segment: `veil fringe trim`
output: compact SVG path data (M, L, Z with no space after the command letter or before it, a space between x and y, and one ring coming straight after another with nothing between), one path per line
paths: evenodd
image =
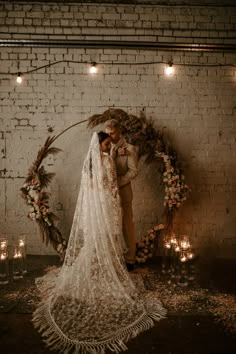
M106 348L116 353L119 353L128 349L125 343L139 335L142 332L148 330L153 327L155 323L166 317L166 311L156 299L155 302L153 300L149 309L140 316L140 318L130 325L123 329L116 331L112 337L99 341L95 341L91 342L87 341L79 341L73 340L65 336L53 319L50 313L50 307L48 302L42 301L36 311L34 312L32 321L36 329L42 334L43 340L50 349L59 351L60 353L67 354L71 353L76 354L105 354Z

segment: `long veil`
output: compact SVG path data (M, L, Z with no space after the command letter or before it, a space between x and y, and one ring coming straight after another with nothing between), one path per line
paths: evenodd
M90 144L89 150L82 169L81 184L65 259L61 269L50 292L45 295L33 315L33 322L35 326L42 334L47 345L63 353L79 353L104 354L107 348L117 353L128 348L124 344L131 338L135 336L154 325L154 320L159 320L165 316L165 311L159 302L140 294L131 279L126 269L123 254L123 247L121 233L120 211L118 189L116 181L113 162L110 156L101 157L97 133L94 133Z

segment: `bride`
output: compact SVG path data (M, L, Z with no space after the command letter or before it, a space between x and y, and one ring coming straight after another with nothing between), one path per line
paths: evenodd
M127 349L125 342L153 326L155 321L159 320L165 316L165 311L158 300L149 298L145 291L140 292L133 283L126 268L124 257L125 245L121 232L121 224L120 203L115 168L112 158L109 154L111 139L105 132L93 133L88 153L83 165L80 190L77 202L67 250L63 265L56 277L52 288L42 296L43 298L33 315L33 323L42 335L48 346L62 353L80 353L103 354L108 349L117 353Z

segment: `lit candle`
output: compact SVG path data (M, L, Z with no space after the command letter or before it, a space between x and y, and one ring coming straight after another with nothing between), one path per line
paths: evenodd
M178 252L180 251L180 247L178 245L175 247L175 251Z
M6 249L7 245L7 241L1 241L0 246L1 250L2 250Z
M188 250L186 249L190 248L190 243L188 239L186 238L188 237L184 237L184 238L180 243L180 245L183 250Z
M174 237L172 237L170 241L172 243L170 244L176 245L177 243L177 239Z
M17 259L15 258L21 258L22 256L21 252L19 252L15 251L13 258Z
M171 247L171 246L170 242L165 242L165 244L164 244L167 249L170 249Z
M186 262L187 261L187 257L184 255L183 254L180 258L181 263L182 262Z
M24 247L24 242L21 238L19 241L19 247Z
M192 252L189 252L187 255L188 260L189 259L193 259L194 255Z
M0 257L1 260L5 260L6 258L6 254L2 253Z

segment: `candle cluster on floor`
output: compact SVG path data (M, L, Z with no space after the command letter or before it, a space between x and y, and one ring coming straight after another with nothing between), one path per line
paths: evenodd
M7 284L13 280L23 277L26 272L26 246L25 237L19 236L15 242L11 243L5 238L0 238L0 284L4 285Z
M186 286L190 284L195 278L195 257L188 235L182 235L178 237L173 233L166 235L163 240L162 249L163 247L162 264L162 273L169 275L169 283L171 282L175 284L178 283L179 285Z

